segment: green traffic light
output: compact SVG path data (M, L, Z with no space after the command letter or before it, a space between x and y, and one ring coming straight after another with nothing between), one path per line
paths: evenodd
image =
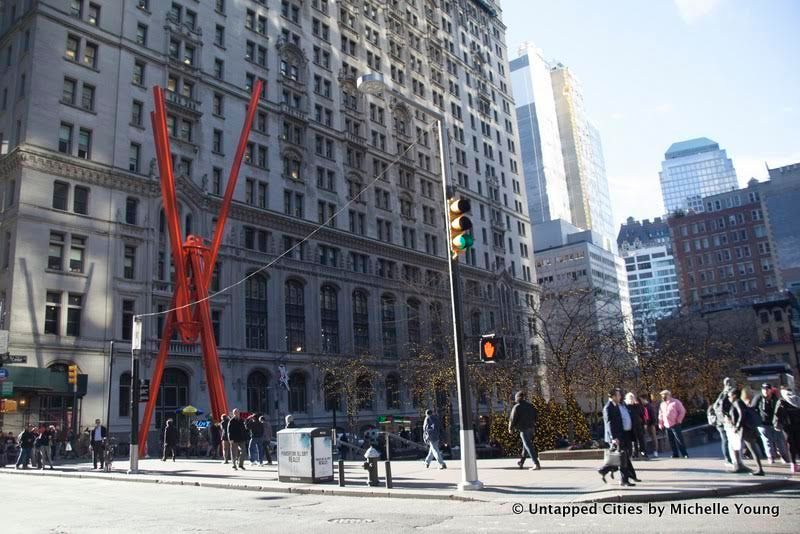
M452 242L454 250L461 252L473 246L474 242L474 237L470 234L466 233L462 233L453 238Z

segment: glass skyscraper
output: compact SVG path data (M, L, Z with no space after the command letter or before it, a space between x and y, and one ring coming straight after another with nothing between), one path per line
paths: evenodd
M671 145L665 154L660 177L664 206L667 213L691 210L695 212L704 211L702 198L738 188L738 180L732 161L715 141L703 137L675 143Z

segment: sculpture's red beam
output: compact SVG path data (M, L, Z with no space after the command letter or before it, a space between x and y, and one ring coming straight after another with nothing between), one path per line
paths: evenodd
M182 245L179 212L170 149L163 89L157 86L153 88L154 110L151 117L166 223L168 229L175 272L175 286L170 311L167 315L151 380L151 394L144 411L139 430L140 457L146 453L147 436L155 407L172 336L177 330L182 341L188 343L200 342L206 381L208 386L212 417L217 420L227 411L227 403L211 317L208 293L225 226L255 113L264 82L259 80L254 85L236 152L232 163L224 196L210 248L206 247L202 237L189 235Z

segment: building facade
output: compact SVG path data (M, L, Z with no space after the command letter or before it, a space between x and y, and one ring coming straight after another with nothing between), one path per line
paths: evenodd
M528 44L520 49L520 56L510 62L511 76L516 104L521 156L525 173L529 216L533 225L558 218L571 223L572 218L559 130L549 64L545 60L540 49Z
M800 178L800 162L769 170L769 180L761 185L761 198L769 220L771 233L777 258L777 269L780 271L784 286L794 291L800 290L800 232L796 229L800 228Z
M707 138L698 138L672 144L667 151L659 174L664 205L666 212L687 211L702 212L705 208L703 201L705 197L732 190L738 188L738 179L732 162L725 150L720 149L718 143Z
M640 222L628 217L626 224L621 225L617 243L626 268L636 340L647 343L655 343L657 339L656 325L657 321L669 315L680 306L680 296L668 223L659 217L651 221L647 219Z
M559 63L552 67L551 72L552 92L554 96L568 191L572 223L579 228L594 231L602 237L602 246L611 252L616 252L615 235L612 208L599 131L590 121L585 110L581 85L570 69Z
M703 211L684 215L678 214L669 218L668 222L672 237L682 304L707 309L729 306L738 303L751 303L780 291L782 287L780 273L776 268L769 223L761 199L761 184L754 180L746 188L703 198Z
M174 282L149 121L152 85L164 86L183 232L211 237L251 88L258 78L267 81L250 136L215 274L211 307L229 405L266 413L274 425L289 412L303 425L330 424L332 408L322 395L325 381L313 362L367 353L378 373L362 411L362 421L374 423L376 415L418 413L397 365L416 348L438 340L449 331L443 203L436 138L431 116L408 108L388 93L371 97L357 92L356 77L365 72L382 71L397 91L446 115L452 143L448 161L456 192L472 200L475 245L463 259L464 311L478 330L501 333L516 357L531 358L534 342L522 323L538 301L515 114L499 6L489 1L266 1L44 0L37 2L5 2L0 29L1 91L0 137L9 144L0 159L3 198L0 291L12 353L28 357L25 366L60 374L73 362L87 378L86 393L73 409L70 390L42 388L46 376L16 382L14 396L28 400L26 410L6 416L6 427L38 420L67 425L72 411L80 408L79 425L100 417L120 434L130 428L128 373L132 315L169 309ZM157 404L156 425L182 405L209 406L198 345L173 341ZM142 378L149 378L163 325L162 315L144 321ZM288 372L288 389L277 381L282 367ZM268 263L271 267L228 289ZM110 366L110 341L117 355Z

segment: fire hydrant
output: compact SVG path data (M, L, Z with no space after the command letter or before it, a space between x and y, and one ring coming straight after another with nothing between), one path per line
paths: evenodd
M366 460L362 466L366 470L368 471L368 477L367 486L379 486L380 484L378 476L378 462L380 458L380 452L371 445L364 454Z

